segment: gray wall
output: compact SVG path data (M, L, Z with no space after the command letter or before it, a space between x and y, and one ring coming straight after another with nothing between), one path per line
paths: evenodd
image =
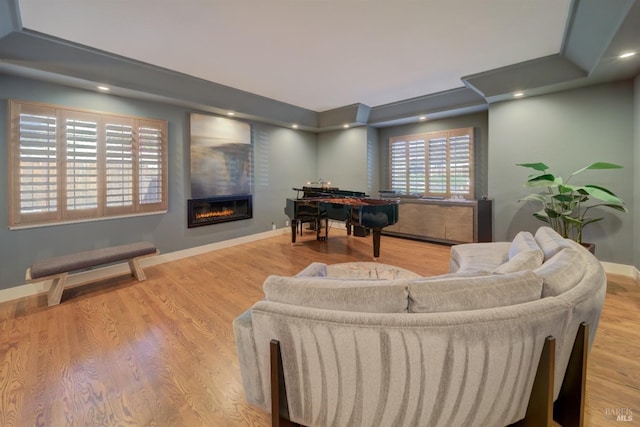
M415 123L379 129L378 133L380 152L380 189L390 189L389 156L388 142L391 137L398 136L470 127L475 128L475 191L477 199L488 193L487 180L488 144L488 113L483 112Z
M311 176L307 179L314 180L320 178L330 181L332 185L347 190L367 192L368 188L367 181L368 174L367 167L367 127L356 127L348 129L332 131L319 134L318 139L318 166L317 170L318 176Z
M534 231L543 223L530 216L538 207L517 201L529 193L523 186L529 171L514 164L528 162L544 162L556 173L566 177L574 171L595 161L606 161L622 165L625 169L608 171L588 171L580 175L574 182L600 184L610 189L625 200L632 212L627 214L606 210L598 211L606 219L586 227L583 240L596 243L596 253L601 260L631 265L633 259L634 213L634 195L633 86L631 81L626 81L505 102L489 105L489 196L494 198L494 240L509 240L520 230Z
M186 225L186 202L189 197L189 137L188 120L190 111L180 107L119 97L0 74L0 161L2 165L0 176L0 290L23 284L26 268L37 259L89 249L143 240L153 241L164 254L170 252L270 230L274 222L279 228L284 227L286 217L283 211L286 197L296 196L291 188L317 175L317 134L251 122L254 148L254 215L252 219L190 229ZM7 102L9 98L49 103L88 109L163 119L169 122L169 210L168 214L120 219L115 219L9 231L7 227L7 175L6 171L7 151Z

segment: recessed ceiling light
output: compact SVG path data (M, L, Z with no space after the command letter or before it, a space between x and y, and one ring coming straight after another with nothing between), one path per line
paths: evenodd
M96 87L98 88L97 89L101 91L106 92L110 91L110 88L108 86L100 85Z
M422 121L426 120L426 116L421 116L420 115L419 120Z
M298 128L298 124L293 124L292 127L293 129L297 129Z
M230 111L226 114L229 116L234 116L235 114L235 112L231 111Z
M349 124L345 124L344 123L343 128L349 128Z
M525 94L522 92L517 92L512 95L515 97L521 97Z
M636 52L625 52L627 53L620 54L618 58L621 59L625 59L636 55Z

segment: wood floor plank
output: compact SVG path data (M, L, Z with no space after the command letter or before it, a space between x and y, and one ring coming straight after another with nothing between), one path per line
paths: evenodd
M286 234L146 268L147 281L137 282L134 278L122 277L67 290L59 306L47 307L46 296L31 297L0 304L0 426L13 426L270 426L269 414L245 403L231 321L263 297L262 284L269 275L293 275L314 261L332 263L373 260L371 238L348 237L342 229L331 229L328 242L315 241L315 231L306 231L293 246ZM587 384L586 426L617 426L615 412L628 410L640 416L640 365L638 361L640 337L640 286L628 278L611 275L602 318L590 356ZM382 236L380 262L395 265L429 276L448 272L449 246Z

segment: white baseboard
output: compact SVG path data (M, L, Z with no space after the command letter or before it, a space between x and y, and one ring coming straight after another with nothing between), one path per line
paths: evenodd
M640 271L632 265L619 264L615 263L607 262L601 262L606 273L620 275L632 278L638 283L640 280Z
M290 233L290 228L282 228L214 243L150 257L142 258L139 262L142 267L147 267L181 259L250 242L272 237L286 233ZM130 273L130 268L126 262L81 272L69 275L67 279L65 288L69 288L80 285ZM41 294L48 292L51 281L44 281L20 285L6 289L0 290L0 303L10 301L21 298Z

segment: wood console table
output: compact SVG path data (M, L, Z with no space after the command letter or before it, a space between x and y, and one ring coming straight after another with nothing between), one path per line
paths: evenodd
M492 200L444 200L401 198L399 209L399 219L396 224L386 227L382 232L383 234L446 243L457 243L488 242L492 241Z

